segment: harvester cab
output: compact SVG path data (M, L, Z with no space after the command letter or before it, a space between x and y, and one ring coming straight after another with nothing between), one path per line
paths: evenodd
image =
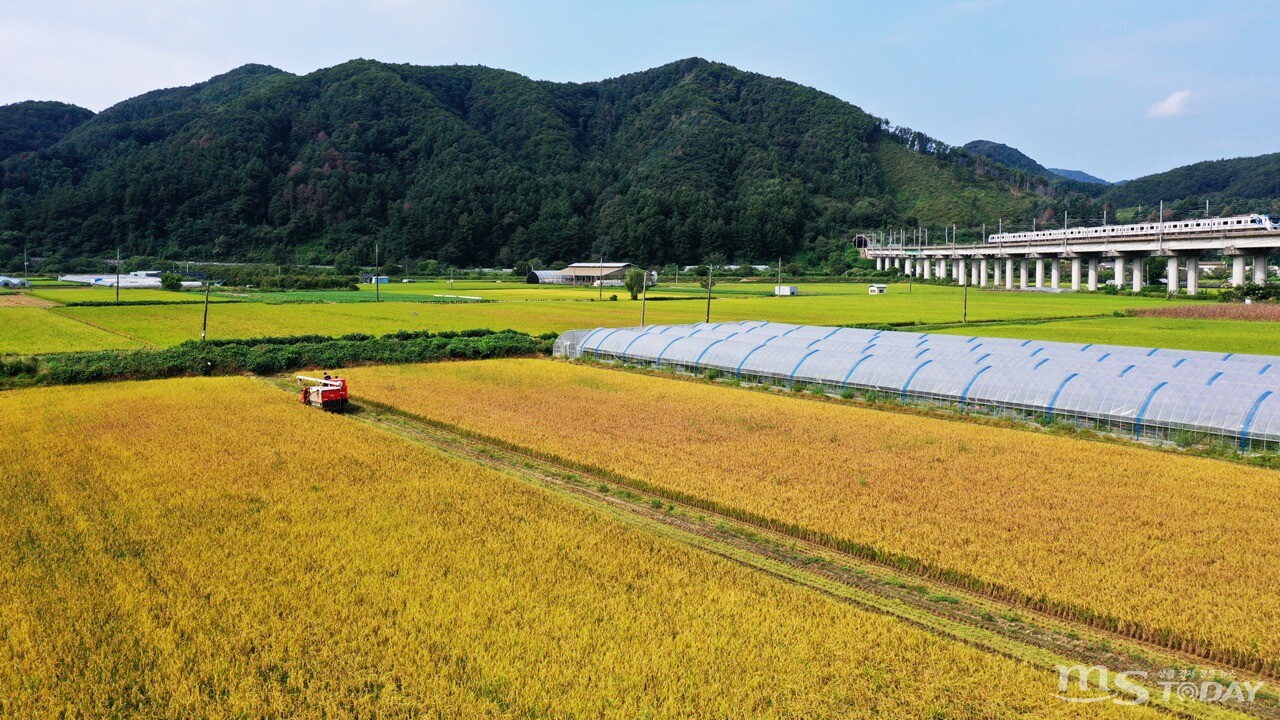
M324 378L316 378L300 375L295 377L302 387L300 400L303 404L308 405L332 412L342 412L348 404L348 393L346 379L339 377L331 377L326 373Z

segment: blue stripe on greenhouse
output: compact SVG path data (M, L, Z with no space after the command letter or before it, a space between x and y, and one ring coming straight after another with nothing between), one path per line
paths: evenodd
M872 335L870 339L874 340L880 336L884 331L885 330L878 330Z
M1154 355L1159 351L1159 348L1152 348L1145 356L1150 357Z
M1174 363L1172 367L1176 368L1183 364L1186 360L1185 356L1184 358L1180 358L1177 362Z
M600 346L613 334L621 330L621 328L617 328L610 332L604 336L598 341L594 351L595 353L595 357L599 357L600 350Z
M1096 362L1101 362L1107 358L1110 357L1111 353L1109 352L1105 353L1098 358Z
M1218 371L1206 382L1206 386L1212 386L1214 382L1225 373L1222 371Z
M810 351L799 360L793 368L790 374L789 380L794 386L795 377L802 364L811 356L820 351L815 349Z
M929 341L929 338L925 335L914 347L918 348L925 344Z
M980 338L978 337L980 336L974 336L969 338L966 342L966 344L971 343Z
M1123 377L1130 371L1134 369L1137 365L1131 364L1123 369L1119 374L1118 377Z
M1135 439L1141 435L1144 419L1150 404L1158 392L1168 385L1168 381L1162 381L1152 388L1143 402L1135 418Z
M970 353L979 348L983 346L986 343L978 343L972 347L967 351L970 352Z
M913 359L918 359L924 354L925 354L931 350L931 348L925 348L916 354Z
M1092 342L1081 347L1080 350L1082 352L1086 351L1094 345Z
M969 393L979 376L991 369L994 366L988 365L978 371L969 379L962 392L960 399L961 408L963 409L967 401L967 398Z
M873 342L860 349L858 354L862 355L878 345Z
M694 365L694 369L696 370L700 367L700 363L702 359L709 350L716 345L726 340L728 338L722 338L714 341L707 346L699 355L696 359Z
M1069 382L1078 377L1079 373L1072 373L1062 380L1055 390L1050 399L1048 405L1046 418L1046 422L1052 422L1055 406L1061 393Z
M1033 366L1033 370L1037 370L1044 364L1049 362L1051 358L1044 358L1037 363Z
M1243 421L1239 436L1240 450L1243 451L1247 449L1248 439L1248 434L1255 419L1256 415L1264 401L1273 394L1273 391L1267 390L1260 395L1255 401Z
M688 336L684 336L680 337L677 337L671 340L658 355L655 361L655 365L661 366L660 365L665 354L668 349L677 342L686 338Z
M781 334L783 335L780 336L786 336L793 332L800 329L804 327L805 326L800 325L793 328Z
M933 362L932 360L927 360L915 368L907 379L901 390L901 402L905 405L908 392L910 386L915 377L922 368Z
M852 375L861 364L875 355L866 355L857 360L844 377L841 384L842 388L847 386L848 382Z
M1039 347L1028 356L1029 357L1034 357L1038 355L1039 353L1043 352L1045 348L1043 347Z
M736 369L735 374L739 377L741 377L742 368L748 358L758 350L764 347L766 345L758 345L750 350L742 359Z
M991 357L991 353L986 353L981 356L974 361L975 365L980 363L987 358Z
M587 335L583 340L580 347L584 350L588 349L587 344L591 337L600 332L606 328L597 328Z
M1268 363L1259 370L1258 375L1262 375L1269 371L1273 364Z
M762 346L767 345L771 342L781 336L779 336L775 335L770 337L766 339Z
M1227 360L1234 356L1236 354L1233 352L1229 353L1227 353L1220 359L1226 361Z
M624 349L621 354L621 358L624 362L626 360L627 354L631 346L635 344L635 342L649 334L649 330L638 335L630 341Z
M1032 340L1026 340L1020 344L1019 347L1025 347L1029 344L1035 341Z

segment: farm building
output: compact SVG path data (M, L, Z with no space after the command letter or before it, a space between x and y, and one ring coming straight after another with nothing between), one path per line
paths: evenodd
M556 339L555 353L573 358L585 355L697 372L706 368L749 379L820 387L830 392L860 391L899 401L946 404L962 409L982 408L1049 421L1061 419L1102 429L1132 433L1134 437L1167 437L1176 432L1202 433L1228 439L1244 449L1250 446L1274 447L1280 443L1280 357L1135 347L798 325L748 321L743 322L569 331Z
M598 282L603 285L621 285L628 271L636 266L630 263L575 263L557 272L568 279L568 284L594 285Z
M525 281L529 284L552 284L556 285L573 284L572 279L555 270L533 270L527 276Z
M0 288L9 288L28 287L30 282L22 278L18 278L0 275Z

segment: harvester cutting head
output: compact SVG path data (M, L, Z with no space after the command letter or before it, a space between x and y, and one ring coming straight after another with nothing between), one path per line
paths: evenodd
M346 379L339 377L331 377L326 372L324 378L316 378L299 375L295 377L302 386L301 395L301 403L332 412L342 412L348 404L348 393Z

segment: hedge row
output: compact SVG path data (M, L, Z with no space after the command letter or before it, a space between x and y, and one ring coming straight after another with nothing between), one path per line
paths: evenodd
M515 331L474 330L459 332L399 332L378 337L360 334L335 338L313 335L242 340L190 341L169 348L120 351L83 352L0 360L0 388L21 386L70 384L112 380L140 380L192 375L219 375L244 373L273 374L305 367L332 369L362 363L407 363L454 359L478 359L531 354L549 349L552 337L535 338Z

